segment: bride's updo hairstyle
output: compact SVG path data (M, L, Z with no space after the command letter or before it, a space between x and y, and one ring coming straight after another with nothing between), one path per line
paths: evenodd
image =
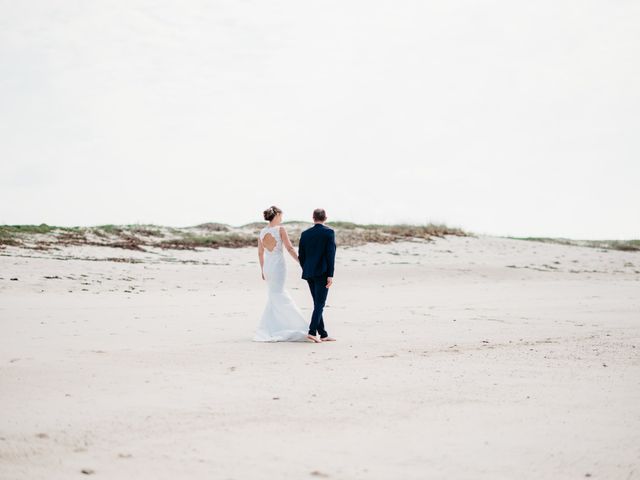
M277 215L283 212L282 211L281 209L275 206L271 206L263 212L265 220L270 222Z

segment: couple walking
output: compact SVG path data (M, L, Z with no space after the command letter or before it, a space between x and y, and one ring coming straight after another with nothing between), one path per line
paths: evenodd
M264 213L264 218L270 223L260 231L258 243L258 252L263 278L268 284L268 300L253 340L270 342L281 341L308 341L317 343L336 340L329 336L324 326L323 312L328 292L333 280L336 247L334 230L324 225L327 218L326 213L323 209L316 209L313 213L314 226L304 231L301 236L297 254L282 223L282 210L275 206L270 206ZM308 327L303 315L284 287L287 272L284 254L284 248L302 267L302 278L306 280L310 288L314 306L310 323Z

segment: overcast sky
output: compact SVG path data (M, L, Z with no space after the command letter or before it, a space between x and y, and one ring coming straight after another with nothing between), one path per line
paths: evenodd
M330 218L363 222L442 222L480 233L585 238L640 238L640 2L621 0L453 1L351 0L106 1L0 0L0 224L94 225L108 223L152 223L181 226L215 220L236 225L261 219L261 211L273 203L284 209L286 219L307 219L316 206L326 207Z

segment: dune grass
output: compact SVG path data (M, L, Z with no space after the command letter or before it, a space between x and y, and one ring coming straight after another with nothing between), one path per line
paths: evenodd
M28 248L45 249L71 245L95 245L136 250L143 250L147 247L155 247L164 249L229 248L238 248L256 245L257 233L267 222L255 222L238 227L213 222L209 222L190 227L166 227L149 224L139 224L119 225L109 224L81 227L61 227L44 224L36 225L0 225L0 246L21 246ZM418 225L400 224L395 225L369 224L357 224L352 222L334 221L326 224L335 230L338 243L343 246L356 245L367 243L387 243L404 240L429 240L433 237L441 237L445 235L467 235L462 229L433 224ZM310 222L294 221L285 222L292 241L298 242L301 231L312 226Z
M0 247L15 246L28 248L45 249L68 245L96 245L135 250L144 250L146 246L165 249L236 248L254 246L259 231L267 222L253 222L239 227L213 222L208 222L191 227L167 227L150 224L106 225L63 227L45 224L33 225L0 225ZM444 224L360 224L344 221L333 221L326 224L335 230L338 244L344 246L352 246L367 243L386 243L417 240L428 241L435 237L443 237L447 235L466 236L471 235L459 228L450 227ZM562 238L540 237L506 237L511 239L625 251L640 251L640 240L577 240ZM313 223L293 220L285 222L292 242L297 243L301 232Z
M72 231L78 230L81 227L64 227L50 226L44 223L39 225L0 225L0 236L4 237L17 235L18 234L46 234L55 230Z
M233 248L238 248L257 244L254 237L235 233L225 234L220 234L198 235L187 233L180 238L168 240L164 240L156 245L165 249L181 249L179 250L202 248L218 248L222 247Z

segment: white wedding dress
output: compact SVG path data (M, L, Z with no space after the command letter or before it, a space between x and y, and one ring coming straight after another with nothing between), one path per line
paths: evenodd
M262 229L260 233L261 241L269 233L277 241L275 246L271 252L265 246L264 253L264 265L263 269L268 288L268 296L267 303L261 317L259 325L253 340L266 342L289 341L305 341L308 330L308 322L289 294L284 288L287 270L284 256L282 240L280 236L280 226L271 227L267 226Z

